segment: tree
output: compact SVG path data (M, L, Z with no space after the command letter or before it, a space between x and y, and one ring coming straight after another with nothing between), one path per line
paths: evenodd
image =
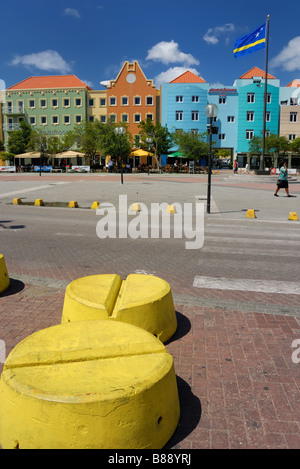
M289 143L289 148L293 153L300 154L300 137L297 138L293 140Z
M8 146L8 152L12 153L15 155L25 153L28 148L28 146L32 132L33 132L31 126L24 121L20 121L20 128L11 132L9 138L7 148Z
M117 158L120 156L122 159L126 157L130 154L132 146L132 139L131 135L128 130L127 126L123 123L118 124L110 122L104 124L99 121L95 121L95 125L97 132L97 149L105 155L109 155L113 158ZM115 132L116 127L121 127L125 128L125 133L122 135L117 135Z
M148 149L148 144L146 140L147 138L151 137L153 142L149 147L154 151L154 155L157 165L158 169L160 169L159 157L163 154L167 154L169 149L174 145L173 138L166 125L164 127L159 123L153 124L152 119L148 119L140 123L138 127L141 129L139 133L141 142L141 147L144 149Z
M189 131L188 132L180 131L176 131L174 135L174 139L175 143L179 146L180 151L181 151L190 159L196 160L200 160L203 156L207 156L209 152L209 143L206 142L207 132L200 134Z

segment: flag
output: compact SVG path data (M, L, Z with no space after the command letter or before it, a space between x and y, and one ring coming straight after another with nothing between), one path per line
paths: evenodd
M258 28L254 31L248 35L240 38L236 41L233 52L235 57L239 57L250 53L265 47L266 39L266 24L264 24Z

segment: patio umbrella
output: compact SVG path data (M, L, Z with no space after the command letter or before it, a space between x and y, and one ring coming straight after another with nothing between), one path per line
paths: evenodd
M147 151L140 149L138 149L130 153L130 156L153 156L153 153L151 153Z

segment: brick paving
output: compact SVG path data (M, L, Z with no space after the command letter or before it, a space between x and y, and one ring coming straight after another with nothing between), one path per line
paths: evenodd
M250 448L291 449L300 447L300 365L292 362L292 342L300 337L300 327L299 318L287 315L267 314L200 306L180 304L175 303L179 328L166 345L168 351L173 356L177 378L181 407L181 416L178 428L166 446L166 449L197 449L201 448L218 449ZM60 323L65 289L26 284L13 279L10 290L0 296L2 338L5 342L7 355L16 344L35 331Z
M300 363L293 363L292 354L295 350L292 346L293 341L300 338L300 322L299 295L283 295L270 293L192 288L194 275L216 275L218 264L223 274L237 278L242 273L250 273L257 278L277 279L284 275L285 280L298 281L297 258L287 257L284 264L276 263L276 257L261 260L259 255L240 256L220 255L203 253L200 261L191 251L182 253L178 248L178 244L162 250L161 245L149 240L143 242L136 240L133 248L129 241L108 240L99 254L95 240L87 236L90 249L86 250L82 238L74 236L71 243L67 236L55 237L55 231L62 230L61 226L53 228L46 238L44 219L34 216L32 209L27 208L24 216L18 206L14 212L2 206L1 253L4 253L11 280L10 290L0 295L0 338L6 342L6 355L24 338L36 331L60 323L66 285L76 277L98 273L116 272L123 277L140 268L164 278L171 284L178 321L178 330L165 346L174 359L181 406L181 415L178 428L166 446L168 450L217 449L296 449L300 448ZM289 239L297 244L297 229L282 224L282 232L274 234L274 238ZM80 212L84 219L73 231L79 231L88 236L93 222L85 230L89 217ZM260 195L270 189L270 184L253 182L249 190L261 190ZM7 227L10 223L27 226L23 234L16 227L12 234ZM223 189L221 184L215 188L216 195ZM237 239L228 246L238 248ZM258 240L259 229L252 235ZM77 246L76 253L67 247ZM263 239L269 234L264 227ZM227 193L218 203L221 207ZM272 246L270 241L268 248L271 256ZM198 184L200 178L194 178L193 182ZM111 182L120 179L113 175ZM221 229L227 229L225 220ZM25 218L32 215L31 223ZM63 180L58 175L54 181ZM75 176L80 181L84 176ZM71 232L67 226L65 234ZM270 208L275 212L277 205ZM274 227L270 224L271 235Z

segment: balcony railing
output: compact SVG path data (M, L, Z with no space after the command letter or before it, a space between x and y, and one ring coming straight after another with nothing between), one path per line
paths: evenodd
M20 129L20 124L18 123L5 123L7 124L3 124L3 130L6 131L11 131Z
M3 113L6 114L24 114L24 106L16 105L15 106L11 105L5 105L3 108Z

